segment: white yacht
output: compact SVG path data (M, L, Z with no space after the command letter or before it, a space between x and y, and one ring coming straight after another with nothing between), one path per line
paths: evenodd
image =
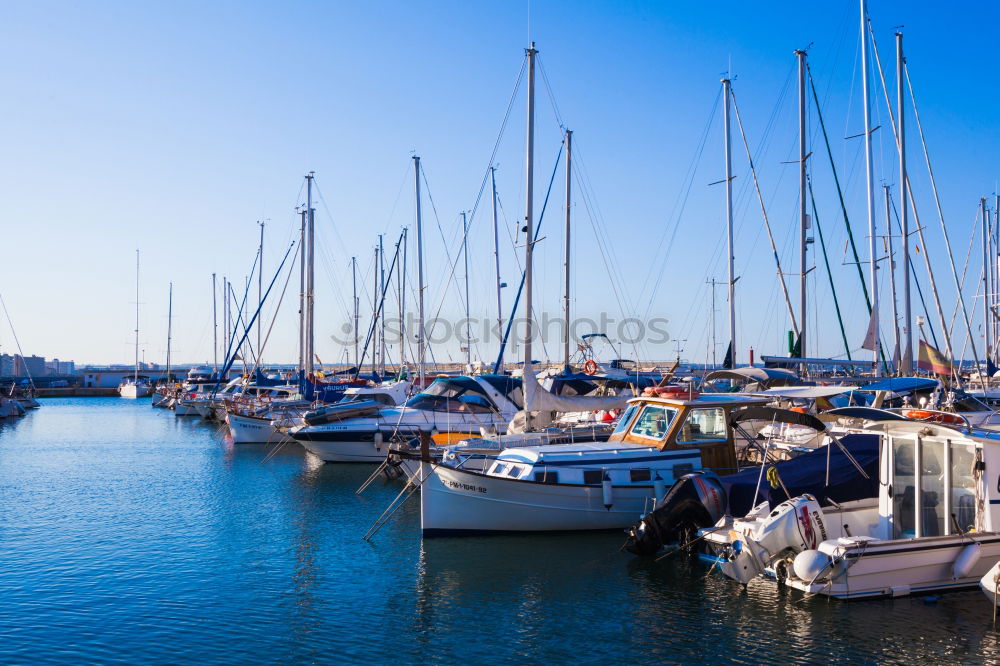
M333 409L306 419L306 424L290 429L289 434L309 451L327 462L360 462L379 463L385 460L389 446L394 441L406 441L418 436L420 432L478 434L484 429L495 431L505 429L522 405L520 380L504 375L439 377L424 390L399 407L389 407L374 401L365 401L346 410ZM354 410L363 407L362 414Z

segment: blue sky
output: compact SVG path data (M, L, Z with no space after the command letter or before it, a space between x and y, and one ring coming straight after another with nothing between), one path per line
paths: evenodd
M303 174L315 170L322 198L318 206L317 351L325 362L342 361L345 349L328 338L347 321L352 254L370 284L371 250L381 232L390 247L402 226L413 225L411 151L422 157L434 206L425 201L428 308L455 319L464 311L446 260L460 251L460 211L473 208L529 38L528 3L35 2L6 4L0 32L0 67L5 103L0 111L1 289L25 352L85 362L126 362L131 358L135 247L142 249L142 340L147 360L162 360L165 349L167 284L174 281L175 357L189 362L211 359L211 273L243 282L257 244L257 220L267 220L265 268L272 272L296 230ZM734 87L787 273L798 271L793 244L798 196L794 160L797 143L793 49L807 46L857 242L866 248L862 142L843 138L862 131L856 2L789 6L755 4L535 2L530 5L530 29L563 123L573 129L582 180L574 204L573 308L579 317L662 317L690 360L705 360L710 307L705 279L723 279L724 208L718 180L723 177L721 113L713 114L722 73L732 68ZM949 229L961 271L979 198L997 190L995 48L971 27L996 24L999 9L991 3L969 3L950 13L924 2L873 2L870 8L886 69L893 70L892 29L905 24L906 51ZM739 138L734 144L740 353L783 353L788 325ZM814 111L810 111L811 173L851 347L860 347L867 321L854 267L845 264L843 225ZM523 210L523 85L498 150L498 190L504 211L503 279L515 285L519 274L510 237ZM558 176L537 256L537 307L556 315L561 307L562 175ZM955 299L912 114L908 121L911 178L948 319ZM472 316L495 319L489 208L481 207L470 228ZM810 274L810 354L843 355L823 268ZM536 185L538 209L560 143L560 124L539 78ZM896 183L896 160L881 91L876 87L876 182ZM268 345L267 358L291 362L297 355L292 289ZM673 355L674 341L622 350L628 355L660 360ZM724 352L725 306L719 288L718 357ZM441 360L461 357L454 341L434 349ZM559 343L551 339L536 357L558 357ZM0 351L14 351L6 324L0 330ZM474 346L476 357L493 358L493 344ZM921 259L914 255L919 278L928 290ZM978 244L969 275L980 270ZM686 182L707 134L689 189Z

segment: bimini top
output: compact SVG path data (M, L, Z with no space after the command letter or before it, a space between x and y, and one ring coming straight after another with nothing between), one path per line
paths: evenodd
M794 372L786 369L746 367L741 368L718 370L712 372L705 376L703 383L710 382L719 379L728 379L738 381L753 381L767 387L787 385L800 382L800 377Z
M939 384L938 380L933 379L914 377L900 377L898 378L891 378L863 386L855 390L867 392L886 391L897 393L907 393L917 391L928 391L937 388Z
M856 389L856 386L850 386L839 385L835 386L786 386L768 389L754 393L764 397L792 399L816 399L824 397L830 397L846 393Z
M738 423L746 421L758 420L806 426L820 432L826 431L826 425L814 415L765 406L750 406L745 409L733 413L730 418L730 424L734 426Z
M628 404L647 403L667 404L674 406L727 407L738 407L750 405L762 405L766 403L766 399L749 394L741 393L704 393L698 394L692 399L684 398L683 393L674 395L656 396L641 396L628 399Z

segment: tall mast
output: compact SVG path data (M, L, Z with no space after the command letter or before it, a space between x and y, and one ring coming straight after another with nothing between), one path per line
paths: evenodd
M380 295L380 288L379 265L380 248L377 244L374 248L373 281L372 321L374 341L372 359L372 368L373 372L378 371L379 367L379 360L378 360L380 348L379 344L378 313L378 306ZM378 240L381 242L381 235Z
M170 370L171 352L172 330L172 282L169 283L168 298L168 321L167 344L166 367L166 373L167 383L170 384Z
M260 237L258 253L258 309L262 306L263 298L262 282L263 280L263 253L264 231L265 223L262 221L258 221L260 229ZM257 365L260 366L261 362L262 349L261 336L261 324L263 317L258 314L257 321Z
M886 233L888 262L893 323L892 330L894 346L893 359L894 363L902 361L898 318L895 277L896 267L892 239L891 206L890 185L883 185L885 204ZM909 375L911 371L905 370L897 366L895 369Z
M1000 301L998 297L998 292L1000 292L1000 193L995 195L994 223L993 230L994 252L992 256L994 275L993 306L996 306ZM995 349L1000 333L995 325L994 332L993 349Z
M417 332L418 350L418 374L420 390L425 386L425 360L426 346L424 325L425 321L424 298L423 236L422 228L420 182L420 160L419 156L414 155L415 197L415 210L417 241L418 267L418 328Z
M565 222L564 277L564 317L565 323L563 347L564 374L570 374L570 341L571 335L570 328L571 324L570 313L570 274L571 220L572 136L572 130L566 130L565 134L566 152L565 195Z
M983 323L984 341L984 363L990 364L990 307L988 289L989 291L989 276L990 268L989 253L988 249L989 245L989 215L986 203L987 199L982 196L981 203L983 263L983 315L984 319Z
M383 234L378 234L378 240L379 242L377 255L378 263L379 287L378 292L380 300L384 299L386 290L384 260ZM380 376L384 376L386 371L386 355L385 332L385 316L380 317L380 328L379 335L380 343L379 347L380 351Z
M351 260L352 268L352 278L353 310L354 366L357 367L359 356L359 319L357 289L356 257L352 256Z
M903 293L903 316L901 362L901 371L905 376L913 373L912 356L912 322L910 289L909 238L908 192L909 186L906 165L904 70L905 61L902 42L903 36L901 32L896 32L897 70L897 135L899 160L901 230Z
M136 314L135 337L135 360L134 383L137 383L139 367L139 249L136 249Z
M223 323L223 335L224 333L223 348L228 356L230 340L229 321L229 308L228 281L227 277L223 275L222 285L223 297L222 301L223 309L222 313ZM228 357L224 359L224 364L228 364Z
M870 88L868 78L869 43L867 37L866 19L867 15L867 0L860 0L862 53L862 74L864 117L864 130L868 220L871 279L872 319L878 323L878 287L876 241L876 227L874 207L871 131ZM876 325L873 355L873 366L874 376L881 376L880 357L880 339Z
M467 214L464 210L462 213L463 235L464 275L465 307L466 333L466 361L467 371L471 373L471 329L469 293L469 274L468 251L468 229Z
M306 266L307 262L306 249L306 208L300 211L300 243L299 247L300 279L299 310L299 358L298 367L300 382L304 377L306 364L305 360L306 356L306 306Z
M213 320L213 356L214 370L217 377L218 375L218 342L217 335L218 331L217 312L217 298L216 273L212 273L212 292L213 296L212 300Z
M404 226L402 237L402 268L400 273L398 273L399 297L399 330L400 368L406 367L406 329L405 322L406 306L407 262L408 228Z
M525 272L525 321L524 370L528 371L532 362L532 274L533 242L533 171L534 131L535 57L537 53L533 41L527 50L528 68L528 86L526 132L526 174L525 197ZM526 425L530 425L530 407L525 403Z
M795 53L798 61L799 108L799 174L800 224L800 312L799 355L806 358L807 306L807 230L808 222L807 209L806 130L806 109L805 64L806 52L798 49Z
M497 332L499 337L503 335L503 320L502 299L501 292L502 286L500 274L498 221L497 210L497 195L495 177L496 166L490 166L491 180L492 202L492 212L494 239L494 249L497 305L498 323ZM502 344L501 345L501 354L497 366L497 372L503 373L503 369Z
M731 138L730 125L731 80L725 77L722 81L725 97L724 108L725 180L727 231L728 275L729 323L731 359L732 367L736 367L737 350L736 331L735 292L734 236L733 223ZM804 322L800 329L804 331Z
M315 235L314 220L314 210L312 204L312 184L315 173L311 171L306 177L307 181L307 240L308 260L306 274L306 349L305 368L307 375L312 376L314 372L314 273L315 263L314 240Z

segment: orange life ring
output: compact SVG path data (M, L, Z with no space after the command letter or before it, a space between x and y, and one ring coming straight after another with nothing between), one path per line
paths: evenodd
M945 413L935 412L923 410L911 410L902 411L903 416L916 420L950 424L959 424L963 423L963 419L956 415Z
M584 364L584 370L585 374L590 375L594 375L598 372L599 368L598 364L592 359L588 359Z

